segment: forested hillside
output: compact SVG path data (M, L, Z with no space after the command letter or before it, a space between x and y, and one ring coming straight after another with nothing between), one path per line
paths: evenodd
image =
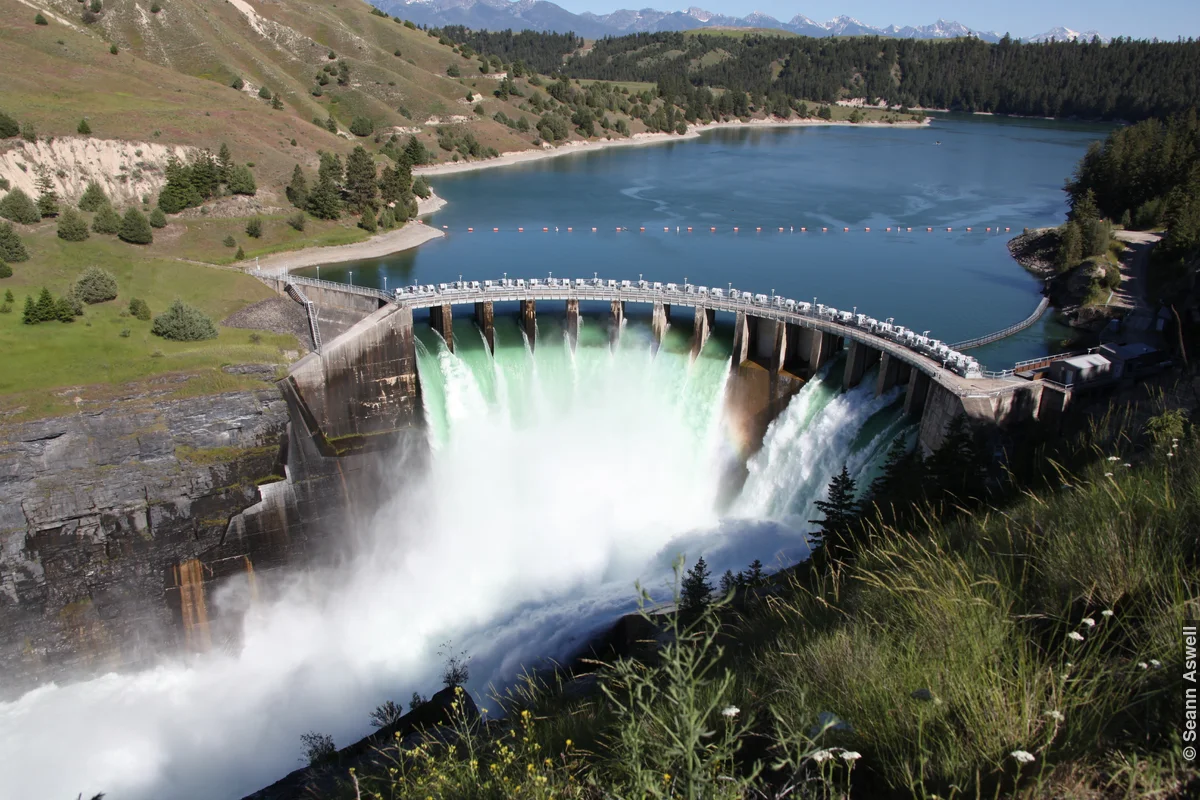
M846 98L865 98L870 104L882 100L892 105L1042 116L1136 120L1179 112L1200 102L1200 41L1156 43L1118 39L1107 45L1096 42L1018 43L1007 38L994 45L971 39L944 41L899 40L870 37L827 39L658 33L604 39L568 59L563 70L570 77L622 81L688 80L693 86L738 89L762 96L777 94L791 99L830 102Z

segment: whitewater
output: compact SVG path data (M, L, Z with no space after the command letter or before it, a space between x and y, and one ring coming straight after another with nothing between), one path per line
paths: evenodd
M671 328L655 354L648 324L627 322L614 349L604 322L585 320L575 351L568 345L561 321L542 314L535 343L525 338L514 321L497 317L494 357L472 324L455 323L455 353L431 330L421 329L417 351L429 458L396 452L393 496L346 539L355 545L339 565L260 577L253 593L243 580L232 580L211 598L220 614L243 614L240 646L162 663L154 669L38 688L0 708L0 798L71 798L105 792L109 800L240 798L301 766L300 734L312 730L331 734L340 748L370 733L368 713L380 703L438 689L443 649L470 654L470 689L486 708L488 686L503 686L524 668L563 658L635 604L634 584L640 581L659 602L670 600L671 563L682 553L690 563L702 553L716 574L743 568L756 557L773 569L806 558L815 502L844 463L865 485L894 437L912 435L898 408L898 391L876 398L871 375L852 391L842 393L828 374L807 383L770 427L760 450L748 461L746 483L727 509L715 506L722 478L737 457L725 434L724 403L731 359L728 339L717 334L695 360L689 356L688 331Z

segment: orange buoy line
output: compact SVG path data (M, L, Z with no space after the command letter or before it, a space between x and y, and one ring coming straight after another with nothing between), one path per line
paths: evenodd
M1011 232L1011 226L987 226L983 229L987 233ZM912 232L915 228L896 225L885 227L885 231L891 233L894 227L895 232ZM795 232L796 228L792 226L788 227L780 226L775 229L780 233L787 231ZM622 226L615 226L614 232L630 231L633 229ZM732 232L737 233L741 232L741 226L731 226ZM975 226L965 226L965 232L975 232ZM715 234L718 230L718 226L710 226L709 231ZM541 226L542 233L551 231L549 226ZM765 229L761 226L755 226L754 231L760 233ZM925 226L926 233L935 231L933 226ZM946 226L944 232L954 232L953 226ZM663 226L663 233L671 232L670 226ZM518 226L515 232L524 232L526 227ZM863 227L862 231L868 233L872 231L872 227ZM637 230L642 233L646 231L646 226L639 226ZM808 232L808 227L800 226L799 232ZM843 232L849 233L852 229L847 226L842 228ZM492 227L492 232L501 232L501 227ZM441 230L450 231L450 225L443 225ZM828 232L830 228L826 226L820 228L821 232ZM693 226L686 226L686 232L693 232ZM466 227L466 232L474 232L474 227ZM573 232L573 227L566 227L566 232ZM680 232L684 228L676 226L675 231ZM593 226L590 231L597 232L598 228ZM559 228L555 226L554 231L559 232Z

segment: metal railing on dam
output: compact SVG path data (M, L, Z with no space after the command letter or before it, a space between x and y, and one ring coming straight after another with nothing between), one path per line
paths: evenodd
M960 351L977 347L1008 337L1029 327L1042 317L1048 308L1050 303L1049 296L1043 296L1033 313L1025 319L1013 325L986 335L950 344L951 348Z
M251 270L255 277L371 297L411 309L481 303L536 301L590 301L655 304L671 307L679 306L734 313L790 324L853 340L897 359L922 372L948 390L961 397L1008 393L1024 381L1013 381L1009 375L985 374L976 360L943 343L896 324L890 318L883 321L861 314L788 298L688 284L602 279L505 279L498 281L459 281L449 284L410 286L392 292L288 274Z

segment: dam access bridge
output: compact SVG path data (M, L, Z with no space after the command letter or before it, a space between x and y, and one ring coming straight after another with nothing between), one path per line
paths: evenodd
M939 341L895 323L813 302L699 285L608 279L505 279L408 286L391 292L284 274L253 271L255 276L306 306L318 350L294 364L288 380L315 426L330 438L369 435L400 424L399 417L414 414L419 390L412 328L415 310L428 309L430 323L452 351L454 306L467 306L490 348L495 350L494 303L517 303L519 322L532 348L537 346L537 304L562 303L571 347L577 342L581 301L608 304L611 337L619 336L628 303L649 306L655 346L662 340L674 309L689 308L693 324L692 353L697 354L709 337L717 312L729 312L735 320L729 397L735 425L751 450L796 391L845 350L841 381L845 389L853 388L878 363L875 391L881 394L903 385L905 412L921 419L919 440L926 452L937 448L951 419L961 414L984 424L1003 425L1016 420L1057 416L1063 411L1070 396L1048 383L1017 378L1012 372L986 373L976 360ZM362 319L321 346L321 310L333 308Z

